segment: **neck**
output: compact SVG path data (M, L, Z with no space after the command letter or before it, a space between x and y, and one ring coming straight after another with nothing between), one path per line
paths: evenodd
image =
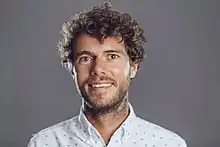
M91 109L90 111L86 108L88 107L84 107L84 112L87 118L94 127L95 128L96 128L106 143L108 143L108 142L110 138L113 134L120 126L122 124L129 114L129 109L128 100L126 99L124 99L121 103L112 109L110 109L107 112L99 114L100 113L91 113Z

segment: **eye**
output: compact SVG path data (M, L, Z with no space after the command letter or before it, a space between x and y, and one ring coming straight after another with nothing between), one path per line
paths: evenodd
M119 58L119 55L115 54L109 54L108 57L109 60L113 60Z
M89 63L92 59L91 57L87 56L83 56L79 58L79 62L83 64Z

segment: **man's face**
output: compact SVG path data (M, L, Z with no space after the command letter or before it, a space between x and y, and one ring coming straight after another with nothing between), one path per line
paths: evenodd
M76 86L80 94L83 98L86 105L95 110L100 110L113 107L122 102L124 98L127 93L130 83L130 79L136 75L137 69L137 64L134 64L129 61L129 57L125 49L124 42L119 43L121 38L111 37L105 39L103 43L100 43L97 39L84 34L79 36L75 44L75 60L73 64L74 67L73 70L74 73Z

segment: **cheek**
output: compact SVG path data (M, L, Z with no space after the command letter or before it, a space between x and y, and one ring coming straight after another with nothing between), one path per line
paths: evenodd
M89 77L89 68L87 67L76 67L75 69L74 76L75 74L75 79L78 85L82 85Z
M113 72L115 78L123 80L122 79L128 78L127 77L129 76L130 70L130 63L128 62L124 63L120 63L113 65L115 66L109 67L109 70Z
M130 63L128 62L125 63L124 71L124 75L125 77L129 76L130 72Z

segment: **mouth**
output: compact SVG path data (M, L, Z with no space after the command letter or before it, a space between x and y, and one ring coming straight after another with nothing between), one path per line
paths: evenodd
M112 86L114 84L112 83L92 83L94 84L89 84L90 87L95 88L108 88Z

